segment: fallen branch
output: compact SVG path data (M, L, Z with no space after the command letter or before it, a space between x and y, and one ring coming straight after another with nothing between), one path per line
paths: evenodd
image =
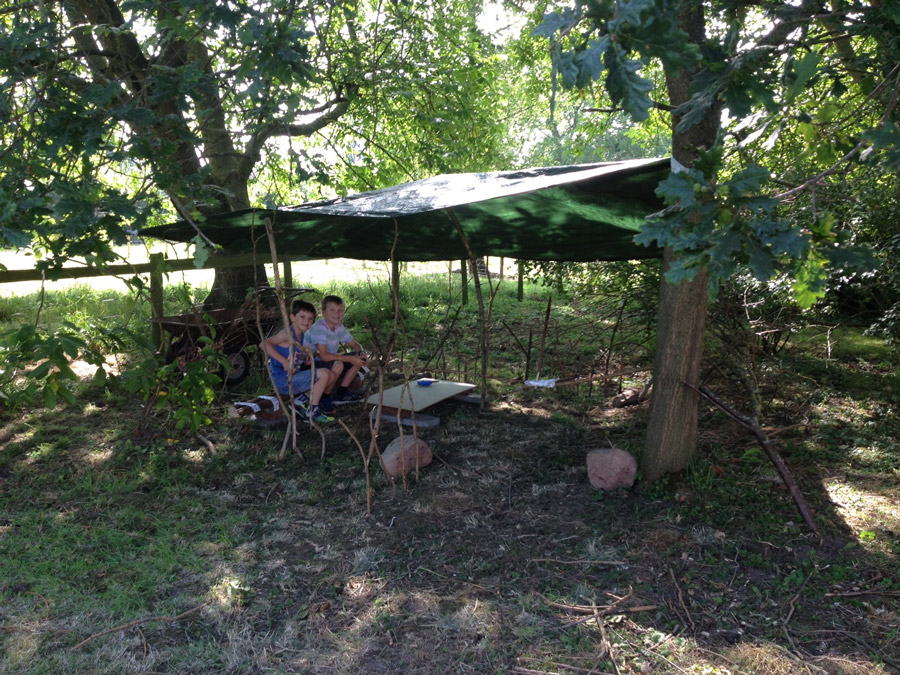
M198 432L195 435L206 447L210 452L214 456L218 454L217 449L214 443L209 439L203 435Z
M546 562L562 564L590 564L599 565L622 566L626 566L626 563L619 561L595 560L582 559L570 560L566 560L550 558L533 558L528 562Z
M587 616L578 619L574 621L555 628L553 630L562 630L585 623L593 619L608 616L629 614L654 610L658 608L658 605L644 605L635 607L613 608L608 611L597 612Z
M192 614L197 612L209 604L205 602L174 617L152 617L144 619L135 620L125 624L93 635L74 646L71 650L76 650L95 639L102 636L121 631L150 622L156 621L160 622L173 623L181 620Z
M856 591L836 593L834 592L824 594L824 597L850 597L866 595L878 595L888 597L900 597L900 591L864 590Z
M821 539L821 535L817 527L803 495L793 478L786 464L756 420L745 416L737 411L705 387L698 388L688 385L707 399L733 420L750 430L767 454L787 487L804 521L814 534Z
M614 599L612 605L601 606L599 605L574 605L552 601L541 593L537 593L545 602L552 607L580 613L585 613L593 615L600 611L604 611L618 606L625 602L633 596L633 590L630 586L628 593L624 596L617 596L606 591L606 595Z

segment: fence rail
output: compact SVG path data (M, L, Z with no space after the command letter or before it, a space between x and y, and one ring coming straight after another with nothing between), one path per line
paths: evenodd
M154 256L163 256L159 254L151 254L151 261L146 263L108 265L104 267L65 267L45 272L35 269L0 270L0 284L31 281L69 279L140 274L151 274L159 264ZM200 269L217 269L257 264L271 264L271 258L250 254L228 256L211 256ZM165 271L182 271L198 269L193 259L177 259L165 258ZM280 257L279 262L289 263L288 257Z
M146 263L108 265L104 267L65 267L45 272L36 269L20 270L0 270L0 284L16 282L69 279L146 274L150 274L150 295L153 320L152 325L152 343L158 348L162 347L164 338L160 322L164 315L163 302L163 274L167 272L199 269L193 259L165 259L162 253L150 254L150 261ZM258 264L272 264L271 257L264 258L254 253L228 256L211 256L200 269L220 269ZM279 262L284 265L284 278L292 278L290 257L279 257Z

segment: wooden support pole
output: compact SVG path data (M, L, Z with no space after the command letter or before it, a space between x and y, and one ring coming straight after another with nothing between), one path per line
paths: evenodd
M517 283L517 300L521 303L524 299L524 267L523 263L520 259L517 263L518 276Z
M481 342L481 402L479 410L483 413L488 396L487 385L487 375L490 349L489 340L489 332L478 266L478 259L475 255L453 209L447 208L447 212L455 226L461 240L469 255L469 263L471 267L478 305Z
M468 260L464 259L460 259L461 271L461 285L462 290L461 301L464 306L468 304L468 273L467 269L468 265Z
M399 304L400 274L400 263L396 258L392 258L391 263L391 287L392 299Z
M284 286L288 288L293 288L293 280L291 260L285 259L283 262L283 266Z
M536 378L541 378L543 368L545 347L551 311L552 295L548 300L542 331L538 357Z
M150 295L152 315L152 343L159 354L163 352L163 333L161 321L164 315L163 288L163 272L165 268L164 257L162 253L155 253L150 255Z

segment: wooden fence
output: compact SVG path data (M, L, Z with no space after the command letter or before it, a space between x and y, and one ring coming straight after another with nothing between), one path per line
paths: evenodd
M159 320L164 316L163 301L163 275L168 272L199 269L193 259L165 259L162 253L150 254L150 261L146 263L108 265L102 268L92 267L65 267L53 270L48 274L36 269L21 270L0 270L0 284L33 281L88 278L99 277L150 274L150 295L153 320L153 344L160 348L163 338ZM259 255L244 254L229 256L211 256L200 269L219 269L257 264L272 264L272 259L261 259ZM282 256L279 261L284 266L284 278L292 279L291 260Z

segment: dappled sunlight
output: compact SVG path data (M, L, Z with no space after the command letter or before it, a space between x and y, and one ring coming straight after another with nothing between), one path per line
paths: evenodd
M182 456L187 462L199 465L205 462L208 450L195 449L185 448L182 452Z
M26 668L30 663L40 648L42 643L42 639L38 631L31 631L24 629L6 638L3 644L6 655L4 660L9 662L9 665L13 667Z
M823 487L834 504L838 513L857 540L865 546L876 548L888 553L900 554L900 477L887 478L888 485L879 485L885 494L864 487L873 487L871 478L867 480L854 479L852 483L847 480L835 477L825 481Z
M83 454L82 457L85 463L93 468L97 468L113 459L114 455L113 449L110 447L99 447Z
M231 572L226 572L221 575L214 585L210 588L205 597L211 609L221 612L229 611L245 604L252 597L253 591L244 575Z

